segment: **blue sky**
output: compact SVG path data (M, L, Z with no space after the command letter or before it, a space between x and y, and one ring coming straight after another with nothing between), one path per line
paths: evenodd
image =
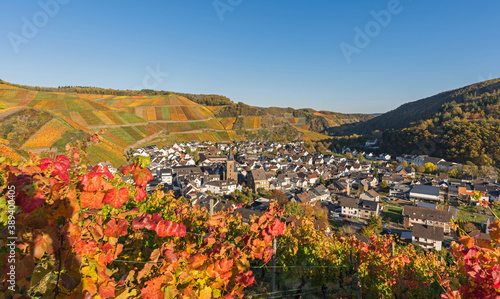
M500 1L442 1L320 1L210 0L206 1L184 0L153 1L41 0L40 3L51 3L47 14L37 1L3 0L0 12L0 78L15 83L44 86L76 85L123 89L143 87L191 93L212 93L226 95L236 102L241 101L255 106L308 107L319 110L372 113L389 111L404 103L490 78L500 78L500 17ZM148 67L169 74L156 80L149 75ZM342 48L354 51L351 55L344 54ZM378 22L372 11L384 17ZM356 26L361 31L356 45ZM35 33L28 30L31 26L35 28Z

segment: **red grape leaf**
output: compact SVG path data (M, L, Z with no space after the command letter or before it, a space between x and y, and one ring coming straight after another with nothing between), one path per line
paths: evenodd
M120 189L119 188L118 193L115 188L112 188L108 190L104 198L103 202L117 209L119 209L122 207L123 203L127 201L128 199L128 188L124 187Z
M127 235L128 231L128 221L125 219L119 219L118 221L115 219L113 219L107 223L104 231L104 235L111 237L118 238L118 237Z

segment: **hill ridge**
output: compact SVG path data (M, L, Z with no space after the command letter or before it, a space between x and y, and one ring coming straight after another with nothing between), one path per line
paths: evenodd
M359 121L368 116L361 114L344 114L325 111L318 112L312 109L277 108L262 108L225 101L216 102L220 98L212 97L210 101L200 95L196 98L220 106L211 106L198 103L184 96L190 94L177 94L169 92L141 91L129 91L112 90L113 94L102 94L105 89L71 87L55 88L32 87L13 84L0 80L0 117L2 125L10 119L20 118L32 108L36 111L45 111L67 124L71 129L58 133L62 140L50 144L46 137L43 149L60 150L66 138L103 131L99 138L103 145L91 147L95 149L91 156L92 162L99 162L102 156L109 157L121 155L134 146L153 143L161 144L185 141L217 141L249 139L282 140L310 139L315 140L330 138L320 132L330 126ZM42 134L32 133L33 137L29 144L41 144ZM229 121L223 114L235 115ZM121 163L123 159L114 159L115 164ZM55 121L46 127L54 129ZM4 112L10 116L1 117Z

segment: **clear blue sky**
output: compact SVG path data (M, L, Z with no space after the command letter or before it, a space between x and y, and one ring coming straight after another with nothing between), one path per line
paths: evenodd
M212 93L226 95L236 102L241 101L255 106L305 107L342 112L385 112L407 102L490 78L500 77L500 1L431 1L381 1L329 1L209 0L205 1L185 0L144 1L60 0L58 11L47 18L37 1L3 0L0 12L0 78L13 83L43 86L75 85L130 89L143 86L144 77L156 89L195 93ZM373 37L347 59L341 48L341 42L355 47L356 26L365 33L367 24ZM389 23L377 29L371 11L387 10L389 5L395 5ZM155 81L148 77L147 67L156 68L157 64L168 76ZM23 29L23 17L32 22L37 19L36 34ZM222 11L227 4L231 10L217 12L214 2Z

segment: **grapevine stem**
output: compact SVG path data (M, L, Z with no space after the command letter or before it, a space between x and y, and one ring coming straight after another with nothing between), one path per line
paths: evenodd
M62 268L62 263L61 252L63 245L63 236L61 233L60 238L60 246L58 250L58 258L59 262L57 275L55 292L54 293L54 299L56 299L58 294L59 294L59 284L60 276Z

